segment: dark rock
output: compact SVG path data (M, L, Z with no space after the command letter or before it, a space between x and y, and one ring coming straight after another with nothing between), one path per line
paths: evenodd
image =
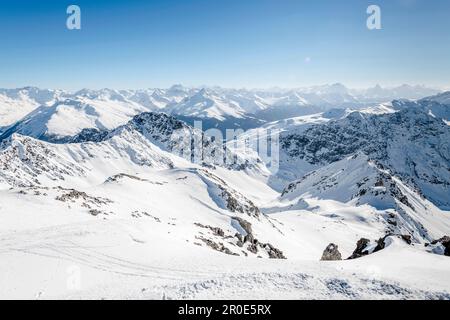
M340 253L338 250L338 246L332 243L331 243L325 249L321 258L322 261L329 261L342 260L342 258Z
M406 243L410 245L412 242L412 240L411 235L401 235L401 237Z
M229 255L233 255L238 256L238 254L236 253L234 253L226 247L225 247L223 243L217 243L209 239L208 239L201 237L202 238L197 238L199 239L212 249Z
M213 227L208 225L204 225L200 223L194 223L195 225L200 227L203 228L210 229L213 233L213 234L217 236L224 237L225 235L225 233L221 228L217 227Z
M348 259L352 259L359 258L363 256L368 255L369 251L365 250L367 246L370 242L371 241L365 238L361 238L361 239L357 241L356 248L352 254Z
M433 241L430 243L434 245L437 244L439 242L443 244L446 243L450 242L450 237L448 236L444 236L441 238Z
M247 250L255 254L258 252L258 248L257 245L253 244L249 244L247 248Z

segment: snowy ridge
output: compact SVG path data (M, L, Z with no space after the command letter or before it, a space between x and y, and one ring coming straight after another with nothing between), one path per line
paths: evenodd
M83 89L73 93L59 90L48 90L31 87L16 89L0 89L0 134L7 130L34 136L39 139L38 134L49 139L58 139L79 133L80 129L111 129L130 120L132 116L145 111L162 111L176 115L194 119L208 119L230 123L239 122L245 129L259 126L262 122L322 112L332 108L363 108L397 99L417 99L440 93L435 90L422 87L405 85L397 88L385 88L377 87L365 90L352 90L338 83L330 85L285 90L281 89L263 90L212 88L187 88L180 85L175 85L167 89L122 90L104 89L97 90ZM436 102L446 101L445 94L436 97ZM25 130L24 123L28 123L31 128ZM71 126L62 125L71 120ZM54 106L50 109L41 108L44 106ZM47 114L46 119L41 113ZM110 110L110 115L105 111ZM41 109L33 113L37 108Z
M418 189L420 193L441 208L448 208L450 204L447 197L450 185L450 175L447 169L450 165L450 158L448 152L448 142L450 138L450 128L441 121L416 108L409 108L395 113L380 115L367 115L356 112L341 120L333 121L323 125L315 126L302 133L284 133L281 138L281 146L284 151L279 165L289 167L289 160L294 159L301 160L310 165L316 167L336 161L360 151L368 155L371 160L375 160L380 165L399 177L413 188ZM298 179L305 173L299 171Z

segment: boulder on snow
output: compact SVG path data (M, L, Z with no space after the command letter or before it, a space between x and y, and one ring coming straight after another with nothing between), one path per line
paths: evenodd
M325 249L321 258L322 261L329 261L342 260L341 254L338 250L338 246L332 243L330 243Z
M348 259L352 259L359 258L363 256L368 255L369 253L366 249L367 246L370 242L370 240L365 238L362 238L357 241L356 248L352 254Z
M412 243L412 239L411 235L401 235L401 237L406 243L410 245Z

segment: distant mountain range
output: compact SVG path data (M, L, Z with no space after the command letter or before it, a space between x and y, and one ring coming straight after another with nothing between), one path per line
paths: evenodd
M239 127L245 129L256 128L267 122L322 112L334 108L347 108L358 109L397 99L417 99L440 93L427 87L403 85L395 88L382 88L378 86L364 90L351 90L340 84L323 86L286 90L281 89L263 90L254 90L214 88L187 88L180 85L175 85L168 89L126 90L113 90L109 89L95 90L84 89L73 93L60 90L49 90L30 87L15 89L0 89L0 134L18 132L42 139L57 140L78 134L83 129L109 130L127 122L135 115L147 111L159 111L174 115L192 125L197 120L203 120L203 129L216 128L222 129ZM440 95L437 99L442 100Z

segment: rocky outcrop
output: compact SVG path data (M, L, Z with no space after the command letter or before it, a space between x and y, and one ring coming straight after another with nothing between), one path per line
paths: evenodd
M370 242L370 240L365 238L361 238L361 239L357 241L356 248L348 259L354 259L359 258L363 256L368 255L369 253L366 249L367 246Z
M225 232L220 228L218 227L213 227L208 225L204 225L200 223L195 223L195 225L199 227L208 229L212 231L214 235L221 237L223 237L225 236Z
M238 246L242 247L244 243L248 243L247 250L255 254L261 249L267 252L269 258L274 259L286 259L282 251L275 247L269 243L262 243L257 239L254 236L252 232L252 227L251 223L239 217L233 217L232 219L236 220L242 228L247 234L243 236L237 232L235 236L238 240L237 243Z
M108 178L105 182L106 183L118 182L124 178L128 178L129 179L139 181L148 181L148 180L140 178L136 176L123 173L119 173Z
M255 217L259 217L260 213L259 209L251 200L246 197L240 192L228 185L225 181L209 171L201 168L198 172L200 176L203 180L208 186L209 192L213 194L215 198L218 197L221 201L217 201L218 206L228 210L234 213L240 213Z
M331 261L342 260L342 258L341 254L338 249L338 246L332 243L330 243L325 249L321 258L322 261Z
M407 244L411 244L412 243L412 239L411 235L401 235L401 237Z
M393 176L442 209L448 208L450 204L448 197L443 197L450 185L449 160L445 145L450 138L450 129L442 120L431 115L422 108L405 108L399 112L377 115L371 115L355 112L342 119L328 122L324 124L312 126L304 131L298 132L294 130L283 132L280 137L281 154L280 167L284 165L283 160L287 164L293 159L302 159L315 167L322 166L345 159L359 153L364 154L379 167ZM365 187L359 191L361 197L370 190L374 193L385 193L390 194L407 207L415 208L395 182L384 179L379 179L369 188ZM302 173L294 178L300 178Z

